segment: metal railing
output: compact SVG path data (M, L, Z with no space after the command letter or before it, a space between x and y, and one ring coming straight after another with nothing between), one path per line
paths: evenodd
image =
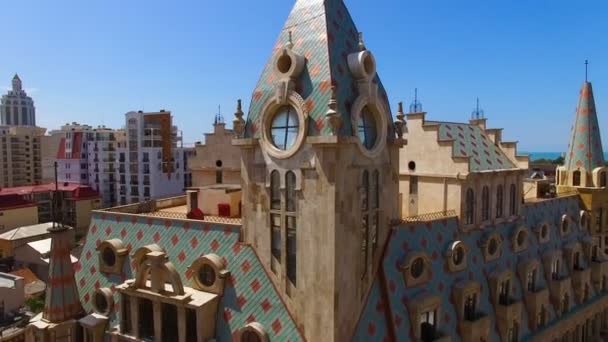
M422 214L414 216L407 217L402 219L399 223L406 222L423 222L437 220L447 218L456 217L457 215L456 210L449 210L445 211L442 211Z

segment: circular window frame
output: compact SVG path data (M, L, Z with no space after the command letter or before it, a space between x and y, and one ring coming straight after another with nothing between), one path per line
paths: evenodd
M308 113L304 109L303 100L300 95L295 92L291 91L288 96L286 101L282 103L276 101L276 98L271 98L269 102L264 106L262 121L262 135L261 144L265 151L271 156L280 159L285 159L290 157L299 151L303 144L306 134L308 131ZM272 120L278 112L283 106L291 106L296 112L298 118L299 124L298 132L294 144L288 149L282 150L275 146L272 140L271 134Z
M105 316L109 316L113 310L114 304L113 296L111 288L98 288L95 292L92 303L94 310L98 313ZM97 298L104 298L106 306L104 311L97 304Z
M368 96L358 97L353 106L351 111L352 123L352 131L358 147L362 154L370 159L378 156L385 148L387 137L387 130L388 122L385 114L387 113L386 106L377 99L373 102ZM362 111L366 106L372 115L373 115L376 122L376 128L377 132L376 141L373 147L369 149L363 145L363 142L359 138L357 133Z
M486 238L483 244L483 252L486 262L498 259L502 255L503 251L503 239L499 233L493 233ZM491 247L494 242L496 245L495 251L491 252Z
M196 274L196 278L199 283L200 284L205 287L211 287L216 283L218 275L216 269L208 263L203 263L198 269ZM205 271L212 272L212 279L210 283L206 283L209 281L202 276L205 272Z
M413 279L418 280L425 274L426 268L425 261L423 257L421 256L416 256L412 261L410 265L409 270L410 274ZM418 269L418 268L414 266L419 262L420 266L419 272L414 272L419 270Z
M466 244L461 240L457 240L452 242L451 242L445 254L448 270L452 272L457 272L462 271L467 268L468 259L467 261L469 249ZM455 258L459 256L460 254L460 258L459 263Z
M101 257L103 262L106 267L113 268L116 264L117 260L117 256L115 251L113 247L109 245L104 247L101 251Z
M416 169L416 162L414 161L409 161L408 164L408 170L414 172Z
M252 333L258 337L259 341L264 342L269 342L269 337L263 325L258 322L251 322L246 325L238 330L238 337L235 341L243 341L244 335L247 333Z
M230 274L226 269L226 264L222 258L215 254L206 254L196 259L189 268L192 276L193 287L198 290L219 294L223 293L223 285L224 279ZM205 267L210 267L214 272L213 284L206 284L200 276L201 271Z

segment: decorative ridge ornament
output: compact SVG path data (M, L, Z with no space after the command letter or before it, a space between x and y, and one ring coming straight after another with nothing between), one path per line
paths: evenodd
M367 49L364 43L363 38L363 33L361 32L358 33L359 39L358 45L359 51L363 51L367 50Z
M336 87L332 85L331 90L331 95L330 99L328 103L328 110L325 115L325 121L328 123L334 136L338 134L338 132L342 125L342 119L337 110Z
M405 116L403 112L403 102L399 102L398 105L398 110L397 112L395 124L397 133L399 139L402 139L403 137L404 132L403 127L404 129L405 123L404 118Z
M238 138L242 137L242 135L244 131L245 125L245 121L243 118L242 104L241 99L237 99L237 108L235 114L235 118L233 121L233 128Z

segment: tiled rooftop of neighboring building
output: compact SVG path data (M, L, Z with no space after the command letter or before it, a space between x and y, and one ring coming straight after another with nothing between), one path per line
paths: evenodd
M35 224L37 225L24 226L13 229L1 234L0 235L0 239L5 240L16 240L25 239L37 236L45 235L49 233L48 230L49 228L53 227L54 222L46 222L48 223Z

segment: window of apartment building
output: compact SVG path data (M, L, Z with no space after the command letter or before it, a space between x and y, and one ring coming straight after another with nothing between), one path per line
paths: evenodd
M475 207L475 197L473 189L469 188L466 193L465 210L465 224L470 225L474 223Z
M434 341L436 337L437 329L437 310L431 310L422 313L420 317L420 332L422 341Z
M553 280L559 280L560 278L560 260L557 258L556 258L552 261L551 266L551 276Z
M143 162L149 162L149 154L148 152L144 152L143 155Z
M505 279L499 283L499 304L504 305L509 305L510 303L510 294L511 288L510 279Z
M475 321L477 309L476 310L477 302L477 293L473 293L468 295L465 299L464 308L464 319L468 321Z
M271 254L275 262L280 265L281 261L281 200L280 179L280 175L279 171L275 170L271 172L270 197L271 202L270 205L271 243ZM278 271L274 268L274 261L271 266L274 272Z
M482 190L482 220L485 221L489 220L490 216L490 211L489 194L489 190L488 186L484 186Z
M144 196L146 197L150 197L150 188L148 187L144 187Z
M528 270L526 278L527 290L531 292L535 292L536 288L537 271L538 270L534 269L529 271Z
M511 184L510 187L510 192L509 197L510 195L509 202L509 213L511 216L515 216L516 214L516 204L517 206L516 200L517 202L516 195L516 188L515 184Z
M581 182L581 172L577 170L573 172L573 186L580 186Z
M418 193L418 177L416 176L410 176L410 183L409 194L412 195L417 195Z

